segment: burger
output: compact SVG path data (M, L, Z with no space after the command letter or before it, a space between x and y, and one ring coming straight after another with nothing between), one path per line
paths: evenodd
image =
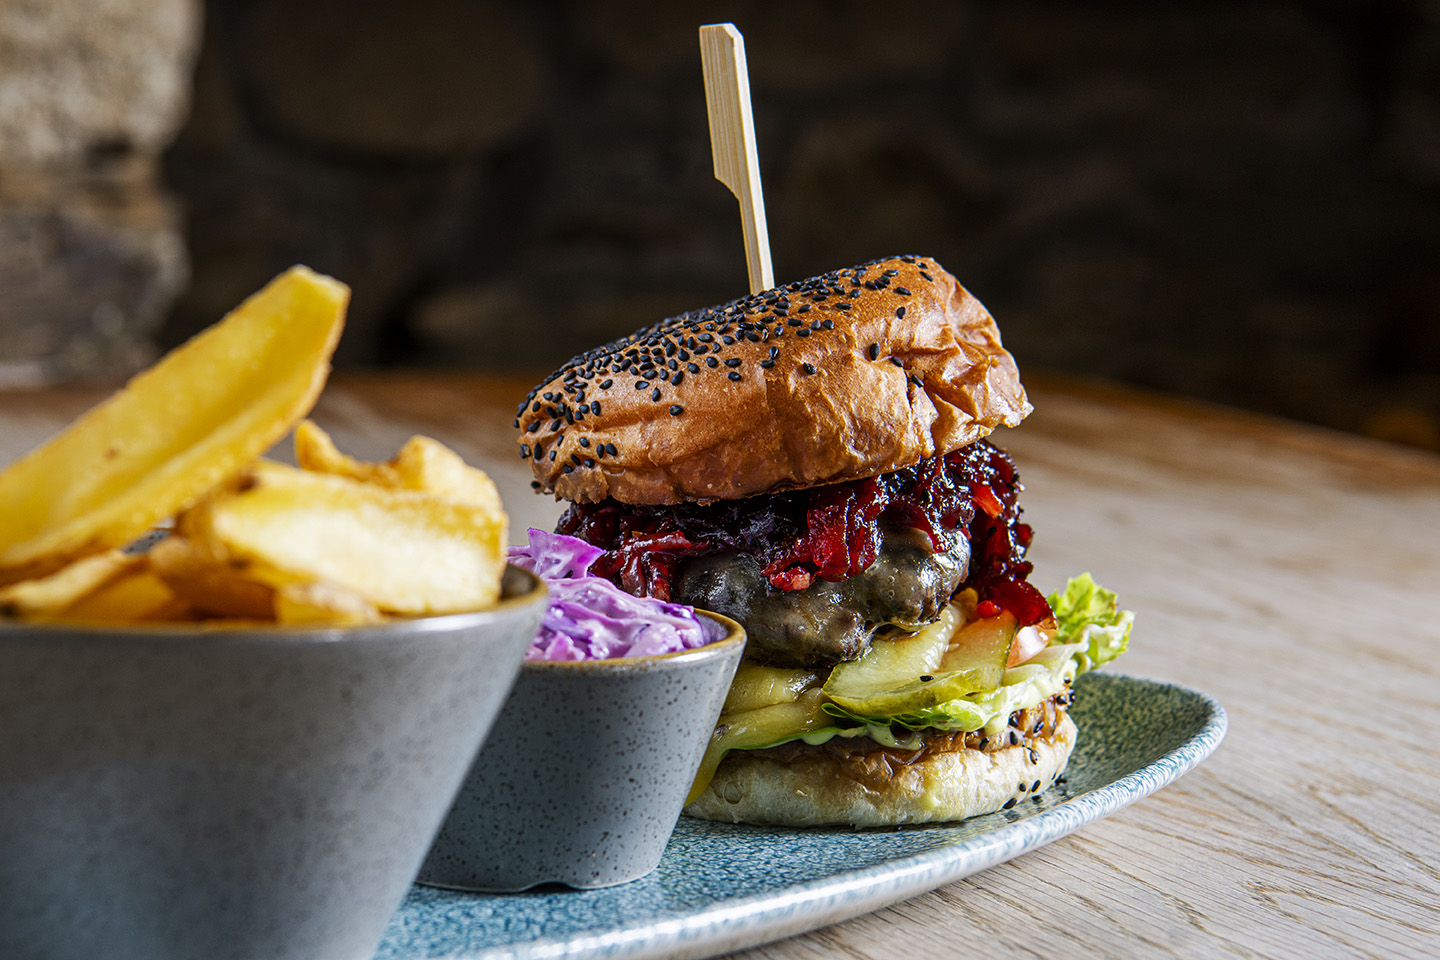
M987 310L933 259L904 255L843 269L661 321L575 357L530 393L516 414L521 455L532 463L535 488L570 502L556 529L606 551L591 569L631 593L711 609L741 621L749 643L685 810L694 817L749 823L876 826L963 818L1014 805L1052 785L1065 769L1078 732L1069 714L1075 676L1120 654L1127 641L1131 617L1085 575L1049 598L1029 583L1031 528L1021 520L1019 477L1011 457L985 438L998 426L1015 427L1032 411L1015 364Z

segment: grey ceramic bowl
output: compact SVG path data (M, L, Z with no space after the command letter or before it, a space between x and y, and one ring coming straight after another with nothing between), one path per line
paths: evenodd
M491 735L475 762L419 874L420 883L467 890L520 891L549 881L580 888L604 887L639 878L655 868L672 833L744 649L745 632L734 620L701 612L724 632L724 638L698 649L660 656L576 662L525 662Z
M546 607L546 591L531 574L512 568L506 574L505 597L496 610L346 629L209 629L179 626L112 628L0 625L0 957L48 960L65 958L369 960L409 885L470 763L500 707Z

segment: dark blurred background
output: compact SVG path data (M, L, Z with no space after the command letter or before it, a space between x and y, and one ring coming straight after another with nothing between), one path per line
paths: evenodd
M711 3L481 0L209 0L176 57L188 90L163 136L101 138L85 145L81 178L123 208L142 183L161 214L131 211L130 236L154 221L184 242L94 250L70 274L105 268L118 305L104 328L88 300L66 350L91 338L88 355L49 362L50 376L114 369L142 353L119 329L166 347L210 323L282 268L300 261L350 282L355 298L338 366L426 365L536 371L663 316L742 295L747 286L737 203L712 173L696 26L728 19L744 33L777 282L897 252L933 254L992 309L1022 369L1089 375L1183 394L1440 450L1440 4L1425 2L1098 3L911 0ZM7 216L0 212L0 285L29 275L4 264Z

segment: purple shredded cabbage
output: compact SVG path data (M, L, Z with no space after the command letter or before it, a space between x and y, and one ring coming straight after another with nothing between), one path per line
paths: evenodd
M578 538L529 528L529 545L508 547L508 561L541 577L549 589L550 605L538 633L526 655L527 660L570 661L649 656L697 648L721 638L717 626L699 618L692 607L628 595L606 579L588 573L590 567L605 551Z

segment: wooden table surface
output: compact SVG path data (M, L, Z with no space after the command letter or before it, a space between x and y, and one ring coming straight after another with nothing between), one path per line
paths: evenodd
M1048 591L1071 573L1089 570L1138 614L1130 651L1112 670L1190 686L1218 698L1230 715L1229 734L1213 757L1172 786L1046 847L888 909L735 955L746 958L1147 957L1435 957L1440 947L1440 458L1292 424L1094 385L1030 382L1036 412L1023 426L996 436L1021 467L1026 518L1034 527L1035 582ZM315 414L349 454L384 459L414 431L433 435L493 473L511 513L515 540L527 525L550 526L559 508L529 491L529 469L515 456L512 411L531 381L419 375L336 379ZM0 393L0 465L36 445L96 399L94 392Z

